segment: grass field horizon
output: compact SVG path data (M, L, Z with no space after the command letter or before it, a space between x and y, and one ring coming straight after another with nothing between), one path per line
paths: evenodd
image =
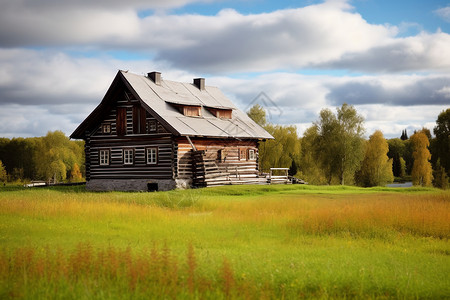
M0 190L0 298L134 299L161 298L195 299L200 298L214 299L239 298L249 299L346 298L446 298L450 295L450 247L448 240L450 233L450 192L429 188L363 188L340 186L275 185L271 186L235 186L151 193L134 193L116 192L94 193L85 191L84 187L71 187L28 189L8 187Z

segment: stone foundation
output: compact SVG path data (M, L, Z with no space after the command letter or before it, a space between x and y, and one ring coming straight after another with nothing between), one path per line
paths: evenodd
M160 191L164 191L171 190L177 188L186 188L186 183L178 182L172 179L161 180L139 179L93 179L86 182L86 190L97 191Z

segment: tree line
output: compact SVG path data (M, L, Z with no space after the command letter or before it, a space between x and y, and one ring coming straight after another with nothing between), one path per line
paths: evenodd
M292 125L286 126L272 124L267 121L265 110L256 103L247 113L253 120L268 131L275 139L261 143L259 150L260 171L268 172L271 167L289 167L289 174L305 180L312 184L332 184L370 186L381 186L393 182L394 178L413 181L414 185L432 186L447 188L450 174L450 108L440 113L433 130L434 138L428 129L424 128L409 137L405 129L399 138L385 139L381 131L376 131L365 140L364 119L352 105L344 104L334 112L329 109L322 109L317 120L304 132L303 137L298 136L296 127ZM48 132L45 137L29 138L0 138L0 182L38 180L58 182L65 181L82 181L84 177L84 141L72 141L60 131Z
M322 109L317 120L304 133L303 137L299 137L295 126L284 126L271 124L267 121L265 110L256 103L247 113L253 120L267 130L275 139L261 144L259 151L260 170L268 172L271 167L285 167L290 166L289 174L303 179L312 184L326 184L357 185L366 187L373 186L382 186L393 182L395 177L399 180L411 180L414 185L428 186L432 185L446 189L449 183L450 167L450 109L441 112L438 117L433 131L435 138L426 127L416 132L409 138L405 129L399 138L385 139L382 132L378 130L371 135L368 140L364 138L365 131L364 119L352 105L344 104L336 109L336 113L328 109Z
M0 138L0 182L24 182L32 180L40 180L50 182L57 182L68 181L75 182L82 181L84 176L84 141L71 141L62 131L48 132L45 137L22 138Z

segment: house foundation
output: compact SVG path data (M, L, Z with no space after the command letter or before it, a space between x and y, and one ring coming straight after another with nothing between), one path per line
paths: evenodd
M165 191L172 190L178 187L175 180L169 179L164 180L162 179L102 179L92 179L86 182L86 189L92 191Z

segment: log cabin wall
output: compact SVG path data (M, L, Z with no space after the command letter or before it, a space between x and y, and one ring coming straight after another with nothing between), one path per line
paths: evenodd
M258 163L258 140L241 140L208 138L191 138L191 139L197 150L205 150L205 159L213 159L221 172L226 176L233 178L252 178L257 177L259 172ZM185 137L180 137L176 139L178 147L177 158L178 179L189 179L193 177L193 172L192 167L193 163L192 152L192 147L189 142Z
M86 171L87 180L98 179L173 179L175 166L175 144L170 133L154 118L140 106L139 101L126 96L117 101L117 107L113 106L86 141ZM156 163L147 163L147 149L156 149ZM108 163L100 162L100 152L106 150L109 154ZM131 162L128 156L131 155Z

